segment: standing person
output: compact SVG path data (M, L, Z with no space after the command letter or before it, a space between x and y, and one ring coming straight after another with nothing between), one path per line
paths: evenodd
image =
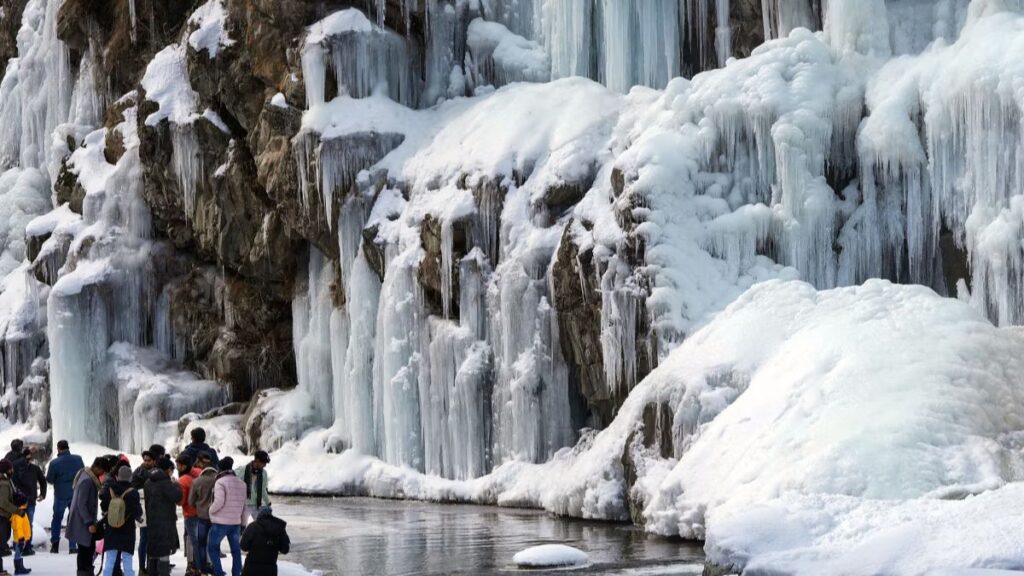
M268 475L265 467L271 461L266 451L259 450L254 453L254 459L244 467L235 470L235 474L241 478L246 486L246 514L243 520L243 526L256 517L258 511L265 506L271 506L268 489Z
M156 460L151 452L149 450L142 452L142 464L132 472L132 485L137 491L142 492L143 503L145 496L143 489L150 476L155 469L156 465ZM148 528L145 511L145 506L143 506L143 515L140 524L138 542L139 574L143 576L147 575L147 560Z
M26 446L23 452L25 463L20 476L16 478L15 485L26 498L26 507L29 530L32 530L37 502L41 502L45 499L47 490L47 479L42 469L37 463L35 457L35 448ZM35 554L31 536L27 540L25 548L22 553L23 556L31 556Z
M73 494L73 483L78 472L85 467L81 457L70 453L68 441L60 440L57 444L57 457L50 462L46 475L46 481L54 487L53 519L51 525L51 553L58 553L61 533L61 528L65 512L70 508ZM70 552L76 554L75 544L69 538Z
M245 483L237 477L232 469L234 463L232 458L224 457L218 464L219 472L214 487L213 502L210 507L210 515L212 524L208 540L208 553L214 576L225 576L220 557L220 544L227 537L232 557L232 576L240 576L242 564L241 560L240 537L241 525L245 509L246 493Z
M131 486L132 472L130 466L119 466L116 476L104 484L104 488L100 495L100 506L107 518L107 526L104 539L104 569L103 576L113 576L116 567L120 566L124 576L135 576L132 564L136 537L136 524L142 519L143 513L139 491Z
M196 427L190 432L191 442L182 452L182 455L188 456L193 462L197 461L200 453L205 452L209 455L213 466L217 466L219 462L218 453L206 443L206 431L200 427Z
M207 548L209 532L211 527L210 508L213 502L213 491L218 472L216 468L212 466L210 454L204 451L199 453L197 467L202 469L201 475L193 480L188 497L188 504L196 509L196 551L195 560L197 567L201 573L208 574L212 572L208 559Z
M14 504L18 506L18 511L11 516L12 538L14 545L14 560L15 570L14 574L17 576L29 574L32 570L25 567L23 557L26 546L30 544L31 538L31 525L28 516L28 499L22 493L16 493L13 500Z
M14 501L15 490L10 478L13 468L11 464L7 459L0 461L0 538L2 538L5 546L11 535L12 526L11 521L11 517L19 511ZM11 576L3 567L3 557L9 554L2 554L0 557L0 576Z
M270 507L263 507L259 511L255 520L247 526L241 538L240 548L247 553L243 570L242 576L277 576L278 572L277 565L279 554L289 554L290 542L286 529L286 522L274 516Z
M4 459L15 465L15 462L23 457L24 442L20 439L13 439L10 444L11 450L5 455Z
M193 466L193 461L184 454L180 454L176 460L176 465L179 477L178 482L181 488L182 496L179 506L181 506L184 520L185 536L185 547L187 563L186 575L191 576L198 574L197 551L198 525L199 521L196 507L189 503L189 499L194 480L200 476L202 470Z
M77 556L78 576L93 576L93 559L95 551L95 535L97 531L96 523L98 519L98 495L101 484L99 477L106 473L104 458L97 458L89 468L83 468L75 478L73 495L67 529L67 536L69 540L77 545Z
M180 485L170 479L175 466L168 457L162 457L144 487L146 521L148 533L147 548L148 568L147 573L151 576L170 576L170 556L178 550L180 546L176 525L177 517L176 508L182 497Z

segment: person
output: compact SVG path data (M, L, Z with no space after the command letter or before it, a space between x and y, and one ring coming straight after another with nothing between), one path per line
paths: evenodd
M148 535L146 551L148 560L147 573L151 576L170 576L171 566L169 557L178 550L180 545L176 527L177 517L176 507L181 500L181 487L170 479L175 467L169 457L164 456L158 462L144 488L145 511Z
M217 466L219 462L219 458L216 450L209 446L206 442L206 431L200 427L196 427L190 432L191 442L180 454L186 456L194 462L198 461L199 454L203 452L208 453L213 466Z
M195 558L196 566L202 574L208 574L213 571L209 564L207 550L209 531L211 527L210 514L210 507L213 501L213 491L218 472L211 462L211 455L203 450L198 456L197 467L202 469L202 474L193 480L188 497L189 505L196 509L196 551Z
M31 538L31 525L29 520L28 507L29 499L23 494L15 492L13 500L14 504L18 507L18 511L11 516L12 538L14 545L14 556L15 576L29 574L32 570L25 567L23 558L26 547L30 544Z
M271 506L268 490L268 475L265 467L271 461L266 451L259 450L254 453L254 459L244 467L235 470L235 474L244 480L246 487L246 514L243 520L243 526L256 517L258 510L265 506Z
M271 508L267 506L260 509L255 520L247 526L241 538L240 547L247 554L241 576L278 576L277 564L279 554L289 554L290 542L286 529L286 522L274 516Z
M10 539L12 527L11 518L18 510L18 506L15 505L14 499L16 491L10 479L13 470L13 466L7 459L0 461L0 537L6 547L6 542ZM3 557L10 554L2 554L0 557L0 576L11 576L3 567Z
M98 495L101 484L99 478L107 472L105 468L106 463L103 458L96 458L90 467L80 470L74 482L73 495L67 529L67 536L69 540L77 545L77 564L78 576L93 576L93 559L95 551L95 535L97 531Z
M67 440L60 440L57 444L57 457L50 462L46 474L46 481L53 486L54 501L53 506L53 517L51 525L51 553L58 553L61 530L65 512L70 508L73 494L73 483L78 472L84 468L84 463L80 457L71 453ZM77 553L74 542L69 539L70 553Z
M35 514L36 504L45 500L47 489L47 479L42 469L36 462L34 448L26 446L23 451L23 456L25 463L19 475L15 477L15 486L26 497L27 523L31 532ZM26 544L22 556L31 556L35 554L31 536L26 539Z
M219 471L214 487L213 501L210 507L211 528L209 534L207 551L215 576L225 576L220 557L220 544L227 537L232 557L232 576L241 576L241 565L240 532L245 508L246 490L244 482L236 476L232 468L234 463L232 458L226 457L219 461L218 466Z
M143 513L139 492L131 485L132 471L130 466L119 466L116 475L106 482L100 494L100 505L104 515L108 517L104 540L103 576L113 576L117 568L121 568L123 576L134 576L132 561L135 548L136 532L136 524L142 519ZM120 498L124 504L124 513L121 526L113 526L107 514L115 497Z
M11 450L5 455L4 459L12 463L12 465L23 457L24 442L20 439L13 439L10 444Z
M157 460L149 449L142 453L142 464L133 471L132 476L132 486L138 491L142 492L143 503L145 496L143 489L150 476L155 469ZM138 547L139 573L144 576L147 572L147 562L148 528L145 513L146 508L143 506L144 513L139 528Z
M175 461L179 477L178 482L181 488L182 496L179 506L181 506L184 520L185 536L185 547L187 564L186 575L193 576L198 573L198 565L196 561L196 555L198 528L197 508L189 503L189 497L194 480L201 475L202 470L193 466L193 460L184 454L180 454Z

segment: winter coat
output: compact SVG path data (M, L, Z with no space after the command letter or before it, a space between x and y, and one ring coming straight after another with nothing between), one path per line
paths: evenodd
M211 466L215 467L218 465L219 459L218 455L215 449L214 449L204 442L199 443L193 442L188 445L181 453L183 455L187 455L194 463L198 457L199 453L204 451L209 453L211 457Z
M213 524L217 524L233 526L238 526L242 525L246 498L246 488L244 482L231 471L220 472L214 487L214 495L213 502L210 507L210 519Z
M30 505L34 506L39 497L45 498L47 491L47 482L46 477L41 468L33 462L28 461L21 470L20 474L16 474L14 481L15 485L26 497Z
M12 464L13 469L10 478L18 491L27 496L31 493L38 493L37 486L37 479L34 468L25 457L16 454L12 451L4 458Z
M93 536L87 529L97 521L98 503L98 492L101 485L99 481L90 469L82 468L75 481L70 513L67 525L67 539L83 546L92 546Z
M147 469L144 465L140 465L133 471L131 483L135 488L140 490L144 488L151 475L156 469L154 468Z
M0 475L0 518L10 519L12 515L17 513L19 508L14 502L14 496L15 488L11 480L6 476Z
M278 576L277 563L279 554L285 554L289 552L290 542L286 529L286 522L268 513L262 513L255 521L247 526L241 538L241 547L247 554L241 576Z
M12 531L12 540L14 543L23 542L27 543L31 541L31 524L27 515L27 506L21 506L18 513L12 515L10 519Z
M99 494L101 509L105 516L109 508L110 502L115 494L120 496L124 499L126 513L124 526L117 528L107 525L104 537L104 550L115 550L123 552L134 553L136 542L136 523L142 518L143 512L139 490L133 489L130 482L113 481L105 483ZM132 492L126 492L131 488Z
M78 471L84 468L84 464L80 456L74 455L69 452L62 452L49 463L46 475L46 481L54 486L54 495L57 500L71 500L73 495L73 483Z
M189 473L183 476L179 476L178 482L181 488L182 496L179 506L182 506L183 518L195 518L197 515L197 510L195 506L189 503L189 498L193 484L195 479L199 477L202 471L198 468L192 468Z
M246 485L246 504L257 509L271 505L268 489L269 477L265 468L261 471L254 470L251 463L243 467L236 469L235 473Z
M181 489L177 482L172 481L165 471L157 470L151 475L144 488L144 495L148 537L147 553L153 557L160 557L169 556L179 549L180 543L176 527L177 515L177 505L181 498Z
M213 468L206 468L201 475L193 480L188 497L188 501L189 505L196 508L197 513L197 517L206 520L210 520L210 507L213 502L213 492L217 477L217 470Z

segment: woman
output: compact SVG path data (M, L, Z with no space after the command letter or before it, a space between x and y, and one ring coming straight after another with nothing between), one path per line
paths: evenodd
M5 545L10 538L12 528L11 517L18 512L18 507L14 501L14 496L15 492L11 478L13 470L13 465L7 460L0 460L0 537ZM2 556L0 556L0 576L10 576L10 573L4 569Z
M145 511L148 532L147 551L149 562L148 575L153 576L170 576L170 558L180 547L176 523L177 519L177 506L181 499L181 489L178 483L171 480L171 474L174 468L173 462L169 458L165 457L157 463L157 468L146 483L144 489Z
M118 518L113 524L122 524L118 527L113 525L109 517L104 539L104 576L113 576L116 566L121 566L124 576L134 576L133 557L136 541L136 523L141 519L143 512L139 493L131 485L132 473L130 466L122 466L118 469L116 479L105 483L100 495L100 504L105 516L110 509L111 502L116 498L123 500L123 518Z

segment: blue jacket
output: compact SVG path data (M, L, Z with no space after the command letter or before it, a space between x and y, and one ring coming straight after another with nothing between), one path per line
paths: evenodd
M73 484L76 474L84 467L84 463L80 456L74 455L69 452L65 452L60 454L50 462L46 475L46 481L54 486L54 497L59 500L63 500L70 501L73 496Z

